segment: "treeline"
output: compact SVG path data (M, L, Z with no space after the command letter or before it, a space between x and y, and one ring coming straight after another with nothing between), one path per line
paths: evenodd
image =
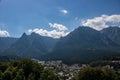
M22 59L22 60L10 62L1 62L0 65L0 80L59 80L57 76L50 70L46 69L40 64L39 64L36 62L29 59Z
M100 66L104 66L108 65L114 68L114 70L120 70L120 61L119 63L120 59L120 55L115 55L111 56L106 56L104 57L100 60L93 61L89 63L90 66L95 67Z
M10 61L19 60L23 58L18 56L13 55L10 55L6 56L0 56L0 62L6 62Z

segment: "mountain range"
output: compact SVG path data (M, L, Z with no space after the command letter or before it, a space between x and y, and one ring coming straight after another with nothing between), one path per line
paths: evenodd
M26 33L22 33L24 34L14 43L8 48L9 49L4 50L3 54L4 52L4 55L16 55L24 57L37 58L38 58L43 55L47 54L48 52L52 51L53 48L58 40L59 39L54 39L50 37L41 36L35 33L31 33L31 35L26 35Z
M109 27L104 29L100 31L95 30L89 27L81 26L80 26L66 36L58 39L55 39L50 37L42 36L38 34L34 33L29 34L31 35L26 35L26 33L22 33L24 34L19 38L13 38L9 37L5 38L1 37L0 40L0 55L15 55L25 57L36 58L42 60L62 60L67 63L86 63L94 60L104 58L102 57L109 56L120 55L120 28L118 27Z

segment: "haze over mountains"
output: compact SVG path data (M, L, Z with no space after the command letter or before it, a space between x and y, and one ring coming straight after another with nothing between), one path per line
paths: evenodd
M0 37L0 51L3 51L8 48L17 41L17 38L7 37Z
M120 55L120 28L118 27L109 27L104 29L100 31L95 30L89 27L79 26L81 27L79 27L67 35L67 36L59 38L60 39L54 39L50 37L42 36L35 33L31 33L30 35L26 35L24 32L23 35L19 38L12 38L6 37L8 38L1 37L0 40L0 55L15 55L25 57L36 58L42 60L62 60L65 62L70 63L68 62L75 63L80 63L78 62L84 63L101 58L101 57L115 55Z

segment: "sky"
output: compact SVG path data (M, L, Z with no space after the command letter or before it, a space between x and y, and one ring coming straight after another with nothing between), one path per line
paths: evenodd
M92 28L97 30L101 30L110 26L120 26L120 0L0 0L0 37L20 37L25 31L28 35L29 34L33 32L37 33L43 36L47 36L55 38L58 38L62 36L66 36L68 34L76 28L80 26L88 26Z

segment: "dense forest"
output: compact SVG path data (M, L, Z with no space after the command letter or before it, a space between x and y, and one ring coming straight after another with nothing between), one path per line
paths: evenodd
M0 65L0 80L59 80L55 74L50 70L46 69L40 64L39 64L36 62L29 59L21 59L23 60L8 62L1 62Z

